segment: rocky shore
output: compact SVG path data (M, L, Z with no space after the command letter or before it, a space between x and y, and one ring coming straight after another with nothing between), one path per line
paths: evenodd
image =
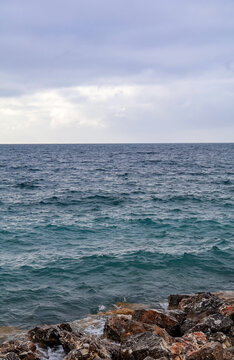
M228 292L224 293L205 293L170 295L168 299L168 309L164 311L148 308L138 308L134 309L130 306L122 306L114 312L109 312L106 316L106 320L103 333L100 337L81 332L70 323L39 326L0 344L0 360L39 360L49 358L48 351L61 354L59 358L66 360L149 360L156 359L165 360L169 359L178 360L234 360L234 292ZM55 354L53 359L57 359Z

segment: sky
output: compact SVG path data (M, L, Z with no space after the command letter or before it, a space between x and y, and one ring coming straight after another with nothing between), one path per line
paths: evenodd
M228 0L48 0L0 0L0 143L129 143L198 142L234 142L234 0Z

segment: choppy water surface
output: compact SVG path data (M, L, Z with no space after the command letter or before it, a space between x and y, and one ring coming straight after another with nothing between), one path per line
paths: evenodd
M163 144L135 145L0 145L0 305L1 311L0 326L13 325L27 328L40 323L53 323L72 320L98 311L101 306L110 306L117 301L153 303L162 300L171 293L196 291L233 289L234 251L233 243L234 223L234 144Z

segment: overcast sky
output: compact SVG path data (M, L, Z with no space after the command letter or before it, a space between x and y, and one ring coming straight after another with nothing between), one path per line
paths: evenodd
M234 0L228 0L43 0L0 0L0 143L19 143L154 142L234 142Z

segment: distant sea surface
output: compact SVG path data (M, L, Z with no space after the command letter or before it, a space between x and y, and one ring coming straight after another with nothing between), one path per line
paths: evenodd
M154 304L165 299L169 294L200 291L233 290L234 278L234 144L118 144L114 145L0 145L0 326L12 325L27 328L43 323L55 323L77 319L120 301Z

